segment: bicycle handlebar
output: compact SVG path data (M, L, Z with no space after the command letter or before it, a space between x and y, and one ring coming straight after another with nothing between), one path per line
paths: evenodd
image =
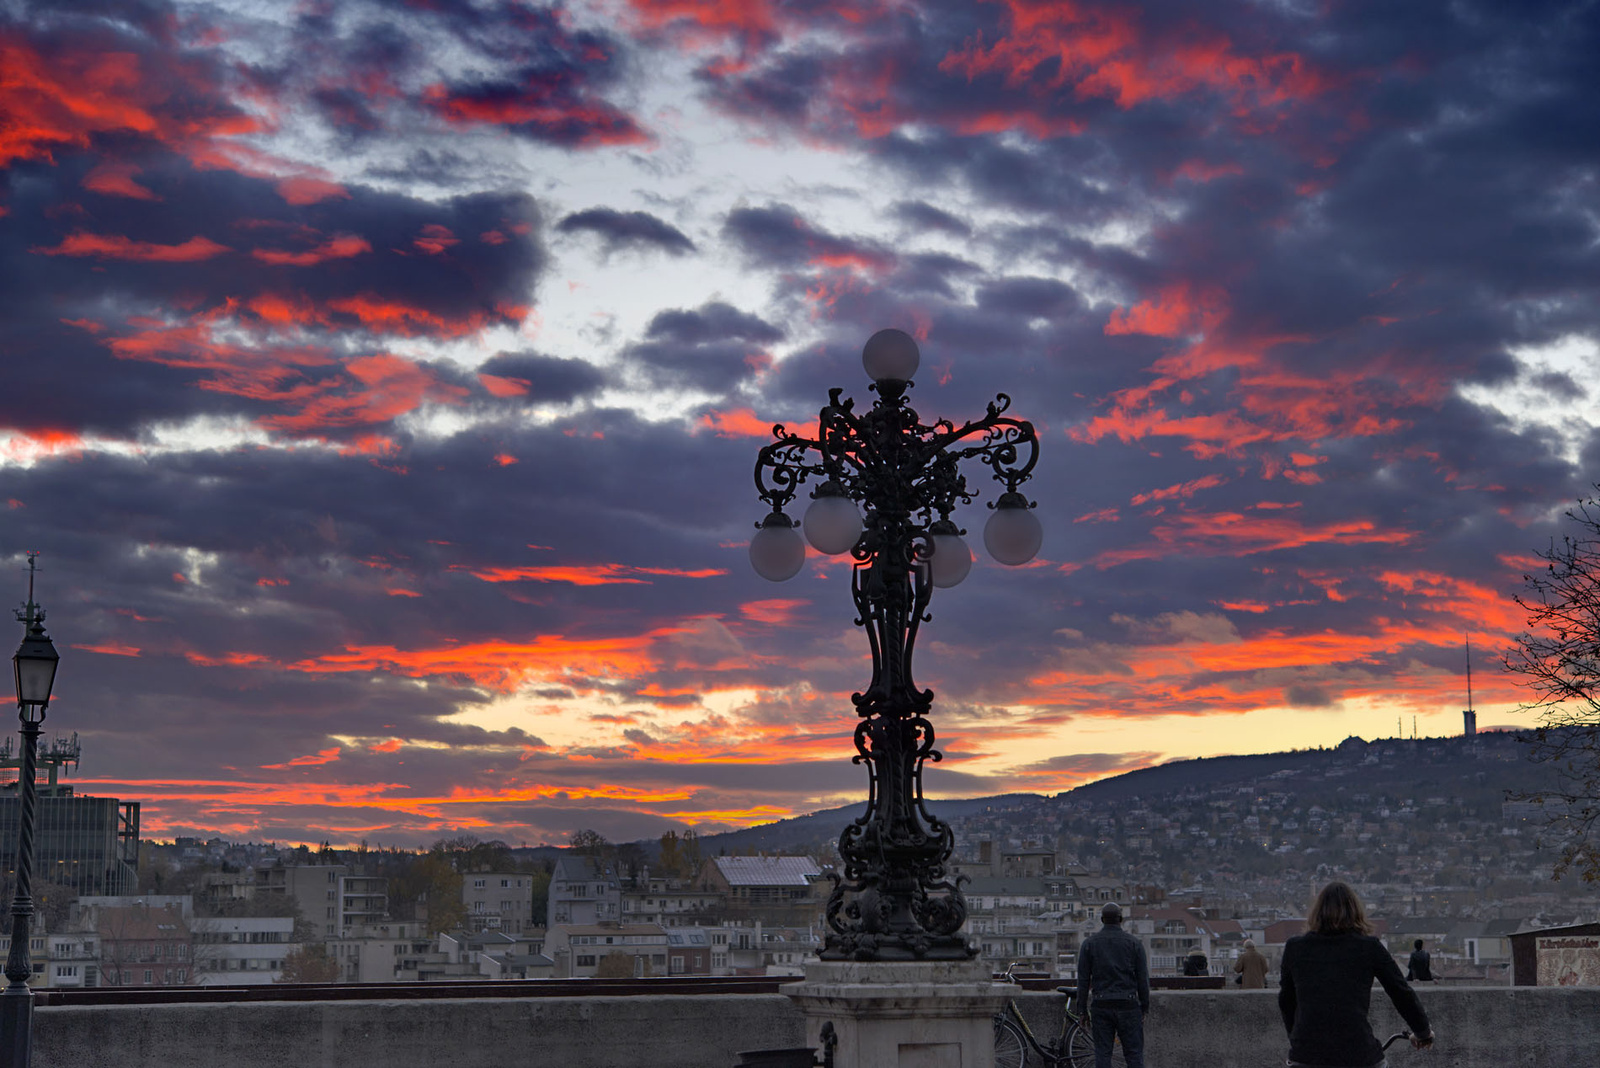
M1391 1036L1382 1046L1382 1050L1386 1051L1389 1046L1402 1039L1410 1040L1414 1048L1421 1049L1431 1048L1434 1040L1434 1035L1430 1033L1426 1038L1419 1039L1409 1031L1402 1031Z

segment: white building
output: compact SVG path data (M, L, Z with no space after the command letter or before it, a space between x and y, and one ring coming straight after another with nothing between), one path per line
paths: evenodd
M285 956L301 948L292 942L294 921L292 917L195 918L190 925L194 943L192 956L198 983L203 986L236 985L264 985L280 980Z

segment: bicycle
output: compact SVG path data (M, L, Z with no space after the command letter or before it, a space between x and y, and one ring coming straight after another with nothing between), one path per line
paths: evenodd
M1381 1052L1385 1053L1392 1044L1403 1039L1410 1040L1414 1037L1412 1033L1408 1031L1402 1031L1392 1035L1385 1041L1381 1044ZM1293 1062L1286 1062L1287 1066ZM997 1067L999 1063L997 1059Z
M1064 995L1061 1031L1056 1038L1043 1043L1035 1035L1013 999L1008 999L1001 1011L994 1016L995 1068L1095 1068L1094 1049L1089 1020L1082 1014L1073 1011L1072 1002L1075 987L1060 986L1055 989ZM1113 1064L1118 1068L1126 1068L1120 1045L1113 1051ZM1005 982L1018 983L1009 967L1003 977Z

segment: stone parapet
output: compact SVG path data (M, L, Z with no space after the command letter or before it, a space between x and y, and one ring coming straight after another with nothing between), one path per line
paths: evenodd
M800 1006L783 994L446 999L422 1001L289 1002L39 1007L35 1013L35 1064L96 1068L352 1068L368 1064L400 1068L733 1068L740 1050L817 1046ZM1510 1064L1573 1068L1600 1064L1600 988L1503 987L1459 988L1422 984L1418 991L1440 1037L1436 1049L1426 1056L1397 1053L1389 1063L1448 1068L1501 1068ZM1154 1068L1281 1068L1288 1048L1273 991L1156 991L1147 1025L1148 1061ZM1054 993L1009 991L1038 1035L1052 1034L1059 1021L1062 998ZM1381 991L1374 989L1372 1024L1382 1036L1402 1029ZM885 998L885 1010L916 1012Z

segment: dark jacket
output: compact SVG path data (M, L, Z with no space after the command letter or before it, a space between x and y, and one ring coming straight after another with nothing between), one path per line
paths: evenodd
M1417 996L1403 978L1393 958L1377 938L1354 933L1331 935L1309 933L1289 938L1283 954L1278 1007L1290 1039L1290 1058L1300 1064L1349 1068L1376 1065L1383 1059L1382 1049L1367 1020L1373 979L1379 982L1412 1032L1420 1037L1432 1033L1428 1018Z
M1207 957L1199 953L1191 953L1185 957L1183 965L1183 975L1188 976L1204 976L1209 974L1209 963Z
M1142 1011L1148 1011L1150 1000L1148 965L1143 945L1118 925L1108 924L1084 941L1078 956L1076 1003L1080 1006L1088 1005L1091 998L1095 1002L1136 1002Z
M1411 953L1408 962L1408 970L1405 978L1409 981L1432 981L1434 977L1431 973L1431 959L1429 953L1425 950L1416 950Z

